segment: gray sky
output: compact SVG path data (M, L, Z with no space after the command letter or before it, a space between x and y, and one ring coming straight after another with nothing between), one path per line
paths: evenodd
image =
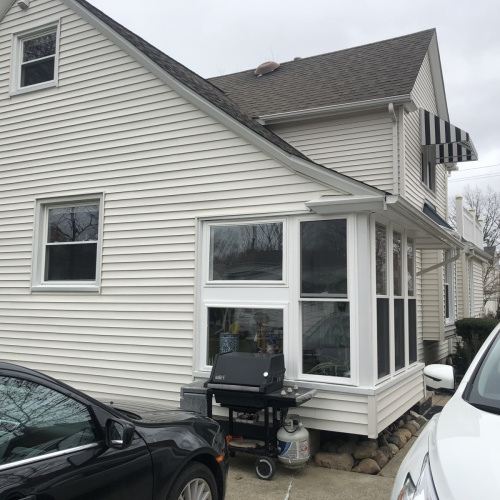
M261 63L270 60L281 62L289 61L298 56L307 57L408 34L436 27L451 123L469 132L479 154L479 161L459 164L460 171L451 174L449 186L451 195L458 195L466 184L500 190L500 119L496 114L500 109L500 6L499 0L414 0L360 0L356 1L302 0L88 0L95 6L201 76L210 77L255 68Z

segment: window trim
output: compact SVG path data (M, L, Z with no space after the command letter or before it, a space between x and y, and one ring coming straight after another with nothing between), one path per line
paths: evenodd
M436 193L436 168L435 155L428 156L430 152L428 147L423 147L421 154L421 182L425 187L427 189L435 195Z
M444 308L445 326L453 326L455 323L455 305L456 307L455 298L455 261L450 262L444 266L444 298ZM451 259L453 256L451 251L447 250L448 251L444 251L444 260ZM449 315L446 317L446 312L447 298L448 302ZM446 287L448 287L448 296L446 296Z
M32 277L31 288L32 292L81 292L100 293L101 274L102 248L104 193L90 193L75 196L71 196L52 198L36 199L34 222L34 232L32 256ZM45 265L45 253L48 216L48 210L54 207L75 204L81 205L90 202L99 202L99 236L97 241L96 258L96 275L95 280L53 281L46 281L44 277Z
M13 36L12 45L11 74L11 82L10 95L18 95L48 88L58 87L59 59L60 31L60 20L29 30L18 33ZM23 42L41 35L55 32L56 34L56 48L54 56L54 79L29 86L21 86L21 72L23 49Z

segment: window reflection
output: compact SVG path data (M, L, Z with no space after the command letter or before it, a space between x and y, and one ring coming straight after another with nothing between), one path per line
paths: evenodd
M215 226L210 227L210 280L282 280L283 256L283 223L264 223L262 224L250 224Z
M30 458L95 442L96 438L88 411L84 405L58 392L39 384L22 379L7 377L0 377L0 465Z
M349 303L345 302L311 302L302 302L302 351L303 373L321 375L350 377L350 326Z

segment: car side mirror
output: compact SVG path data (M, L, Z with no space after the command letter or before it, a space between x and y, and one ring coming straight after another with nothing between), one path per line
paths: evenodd
M455 391L455 380L454 369L451 365L435 364L424 367L424 378L427 386L432 389L443 389L451 391Z
M113 419L109 418L106 422L105 432L106 436L106 446L117 449L124 449L131 445L134 436L135 426L131 423L125 420L119 419Z

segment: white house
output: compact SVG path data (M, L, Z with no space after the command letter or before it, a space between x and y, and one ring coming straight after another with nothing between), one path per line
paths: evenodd
M307 427L374 436L424 396L423 365L449 355L453 318L473 313L456 300L467 291L463 276L447 264L483 256L476 240L468 242L447 227L447 175L457 162L475 159L476 153L467 133L449 124L435 31L431 30L344 51L286 63L259 78L252 71L206 81L82 0L32 0L23 6L12 0L0 0L0 358L38 369L99 397L121 396L178 403L181 387L209 375L212 358L227 342L241 350L283 351L285 357L287 382L318 389L318 395L299 410ZM451 278L453 294L445 294Z

